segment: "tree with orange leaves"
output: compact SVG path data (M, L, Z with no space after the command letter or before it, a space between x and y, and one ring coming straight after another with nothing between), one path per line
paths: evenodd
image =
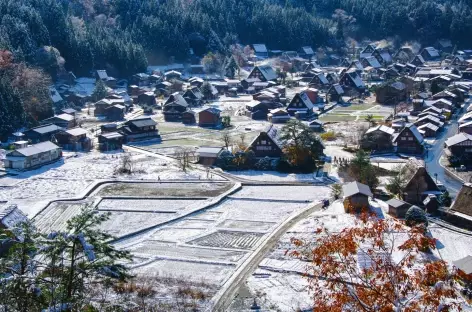
M345 229L338 233L332 233L325 229L318 229L314 241L307 242L297 239L292 239L295 249L289 252L292 256L311 261L305 274L309 280L314 304L314 311L329 311L333 312L350 311L382 312L445 311L461 311L454 286L455 273L449 272L447 264L443 261L438 259L430 252L436 245L436 240L425 236L423 227L410 228L399 222L392 220L382 220L364 213L354 227Z

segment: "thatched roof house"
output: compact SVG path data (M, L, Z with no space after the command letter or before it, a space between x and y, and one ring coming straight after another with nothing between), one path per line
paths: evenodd
M425 167L424 161L414 158L410 158L402 170L401 174L403 174L406 181L406 183L403 189L402 196L403 200L411 204L416 205L423 205L423 201L427 196L431 194L436 195L440 195L441 193L438 187L431 176L430 176Z
M467 229L472 229L472 183L465 183L462 187L450 209L446 210L444 217L446 220L459 226L469 228Z

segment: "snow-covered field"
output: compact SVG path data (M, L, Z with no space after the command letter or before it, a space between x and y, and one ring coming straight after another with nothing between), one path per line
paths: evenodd
M0 200L6 200L13 204L17 204L28 216L33 217L49 200L78 197L96 181L105 179L156 180L204 179L204 175L201 171L191 170L184 172L168 161L147 155L132 153L133 175L115 175L115 169L119 167L124 153L117 152L103 153L94 152L88 153L72 153L64 152L64 158L59 161L32 171L19 172L14 176L9 176L7 181L1 189L0 194Z
M99 210L122 211L137 211L160 212L175 212L183 210L188 206L194 204L195 202L201 202L201 200L183 200L147 199L104 199L99 203L98 208Z
M221 285L230 274L234 272L234 266L212 264L193 262L189 262L166 260L157 260L135 268L131 270L132 273L141 276L151 277L154 276L161 276L186 280L190 280L194 282L199 282L216 285Z
M209 284L220 285L229 278L234 271L252 252L258 245L263 237L269 233L290 215L307 206L307 201L328 196L330 189L325 187L285 186L269 187L267 194L263 192L257 193L257 187L245 187L232 196L241 197L251 196L251 199L229 198L215 206L147 232L120 240L115 243L117 247L128 250L137 257L133 264L133 273L142 276L156 274L166 276L182 276L188 281L199 282L203 279ZM298 194L292 200L274 194ZM265 198L264 194L270 197Z
M264 171L248 170L246 171L234 171L228 172L232 175L242 178L250 180L259 181L265 181L286 182L290 181L299 182L313 182L313 173L307 174L290 174L282 173L275 171Z
M229 311L241 311L249 308L253 302L253 298L257 298L258 304L271 311L297 311L297 309L309 309L311 302L310 294L307 281L302 275L306 270L308 263L297 260L286 255L287 250L294 247L291 243L291 238L295 237L307 241L312 240L315 234L316 229L323 227L327 228L330 232L337 232L347 227L354 226L356 217L345 213L341 202L337 201L326 210L318 211L296 224L285 234L281 238L274 248L259 265L258 269L246 281L245 286L234 300ZM438 239L438 250L433 253L450 263L468 255L472 254L472 237L445 229L433 224L429 228L433 237ZM375 213L382 218L390 218L386 213L387 207L383 201L370 201ZM395 246L399 245L407 238L405 233L395 233ZM401 257L401 252L393 252L393 261L399 261Z
M234 198L258 198L280 200L289 200L312 201L318 201L329 197L331 190L329 187L317 186L245 186L241 191L231 196Z

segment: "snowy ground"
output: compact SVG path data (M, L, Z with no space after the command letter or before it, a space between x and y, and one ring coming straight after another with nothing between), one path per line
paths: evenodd
M93 202L99 210L111 212L111 219L100 227L118 238L114 243L119 248L129 250L133 256L133 261L129 265L133 274L141 278L151 277L168 279L178 283L183 280L193 283L203 283L215 291L223 284L253 252L267 235L292 214L305 209L311 202L320 200L329 196L330 188L319 186L246 186L217 205L189 214L199 207L203 207L233 184L226 182L207 182L194 180L186 183L156 182L143 184L131 183L117 183L107 184L95 192L86 201L76 202L58 202L51 205L34 219L39 228L44 231L63 230L66 221L79 212L81 206ZM175 220L162 226L161 222ZM104 194L108 197L100 199ZM176 219L184 214L187 216Z
M240 191L230 197L239 198L253 199L253 198L278 200L292 200L305 201L309 200L318 201L329 197L331 190L329 187L319 186L246 186Z
M313 173L307 174L292 174L282 173L275 171L264 171L249 170L245 171L234 171L228 172L232 175L249 180L260 181L286 182L292 181L297 182L313 182Z
M264 311L293 311L310 309L312 300L311 300L307 281L302 275L306 270L308 263L297 260L286 255L286 251L293 247L290 240L294 237L304 240L312 240L316 230L322 226L334 233L348 227L353 226L356 219L355 216L345 213L341 202L337 201L324 211L317 211L295 225L285 234L281 238L276 246L259 265L258 269L248 278L231 305L229 311L248 311L255 298ZM431 235L438 240L438 250L432 255L443 259L450 263L472 253L472 237L445 229L433 224L430 228ZM370 201L374 211L380 218L391 218L386 214L387 208L386 203L379 201ZM406 235L402 233L395 233L395 245L400 244L406 239ZM399 261L401 254L396 251L393 255L394 261Z
M19 172L14 176L9 176L7 186L0 186L0 200L6 200L13 204L17 204L28 216L33 217L50 200L73 197L77 197L96 181L105 179L154 180L160 179L165 180L173 179L177 180L184 179L204 180L204 173L200 171L190 170L185 173L168 161L159 159L148 155L133 153L132 160L134 173L130 175L115 175L115 169L119 166L124 153L100 153L96 152L75 154L64 152L64 158L59 161L32 171Z

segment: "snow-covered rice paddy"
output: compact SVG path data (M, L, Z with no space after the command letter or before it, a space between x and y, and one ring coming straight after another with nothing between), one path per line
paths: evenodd
M270 199L291 200L314 201L318 201L329 197L331 188L319 186L245 186L242 190L235 194L231 197L247 198Z
M98 208L99 210L120 211L138 211L161 212L177 212L183 210L190 205L195 204L195 201L202 202L198 200L181 200L151 199L104 199L99 203Z

